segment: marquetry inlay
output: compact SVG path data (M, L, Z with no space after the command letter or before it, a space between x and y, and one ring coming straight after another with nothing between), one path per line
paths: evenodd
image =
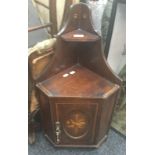
M65 130L70 137L75 138L80 138L84 136L87 132L88 119L87 119L86 115L80 112L75 112L70 115L69 116L66 120L65 123Z
M54 54L47 58L50 60L41 72L40 76L36 78L30 77L36 85L35 93L40 106L42 124L46 137L53 143L55 147L89 147L96 148L100 146L103 141L105 141L110 126L113 111L119 95L120 87L122 84L122 80L117 77L113 72L109 66L107 61L104 57L104 53L102 51L102 37L97 33L92 24L91 10L85 3L76 3L78 4L72 5L65 17L66 17L61 29L56 36L56 42L54 48ZM28 67L32 67L30 62ZM32 56L37 57L37 54ZM40 62L38 58L36 60ZM34 65L36 65L34 60Z

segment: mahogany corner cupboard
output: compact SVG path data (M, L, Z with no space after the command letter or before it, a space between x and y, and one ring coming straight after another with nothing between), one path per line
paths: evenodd
M107 63L101 48L101 38L92 27L91 14L90 10L86 4L80 3L71 6L70 12L64 25L57 35L57 39L55 53L51 61L38 79L36 85L37 95L41 110L42 125L44 130L45 135L52 144L57 147L91 147L97 148L106 140L111 121L112 114L117 100L121 84L121 80L114 74Z

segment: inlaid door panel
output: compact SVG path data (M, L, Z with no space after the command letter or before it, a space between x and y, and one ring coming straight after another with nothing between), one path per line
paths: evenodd
M55 119L56 121L59 125L59 136L56 135L56 141L57 143L68 144L86 144L90 143L91 145L94 141L94 138L96 122L98 108L98 104L96 103L89 103L85 104L77 103L55 103L56 118Z

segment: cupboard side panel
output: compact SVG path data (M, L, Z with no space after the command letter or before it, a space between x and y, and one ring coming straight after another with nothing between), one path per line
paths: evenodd
M115 102L117 94L112 94L114 95L110 96L111 97L107 99L102 101L100 118L100 122L98 136L96 137L96 141L98 142L106 135L109 130L111 122L111 120L115 104Z

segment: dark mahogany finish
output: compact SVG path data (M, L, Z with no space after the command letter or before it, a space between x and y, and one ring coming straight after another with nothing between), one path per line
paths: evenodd
M101 38L94 30L91 21L90 9L82 2L71 7L70 13L66 22L58 34L57 37L56 49L55 54L41 76L41 77L37 79L37 93L40 104L42 117L42 124L47 138L52 142L54 146L61 147L99 147L102 142L107 138L107 133L110 125L112 113L117 100L118 93L121 85L121 80L112 72L107 63L101 49Z

